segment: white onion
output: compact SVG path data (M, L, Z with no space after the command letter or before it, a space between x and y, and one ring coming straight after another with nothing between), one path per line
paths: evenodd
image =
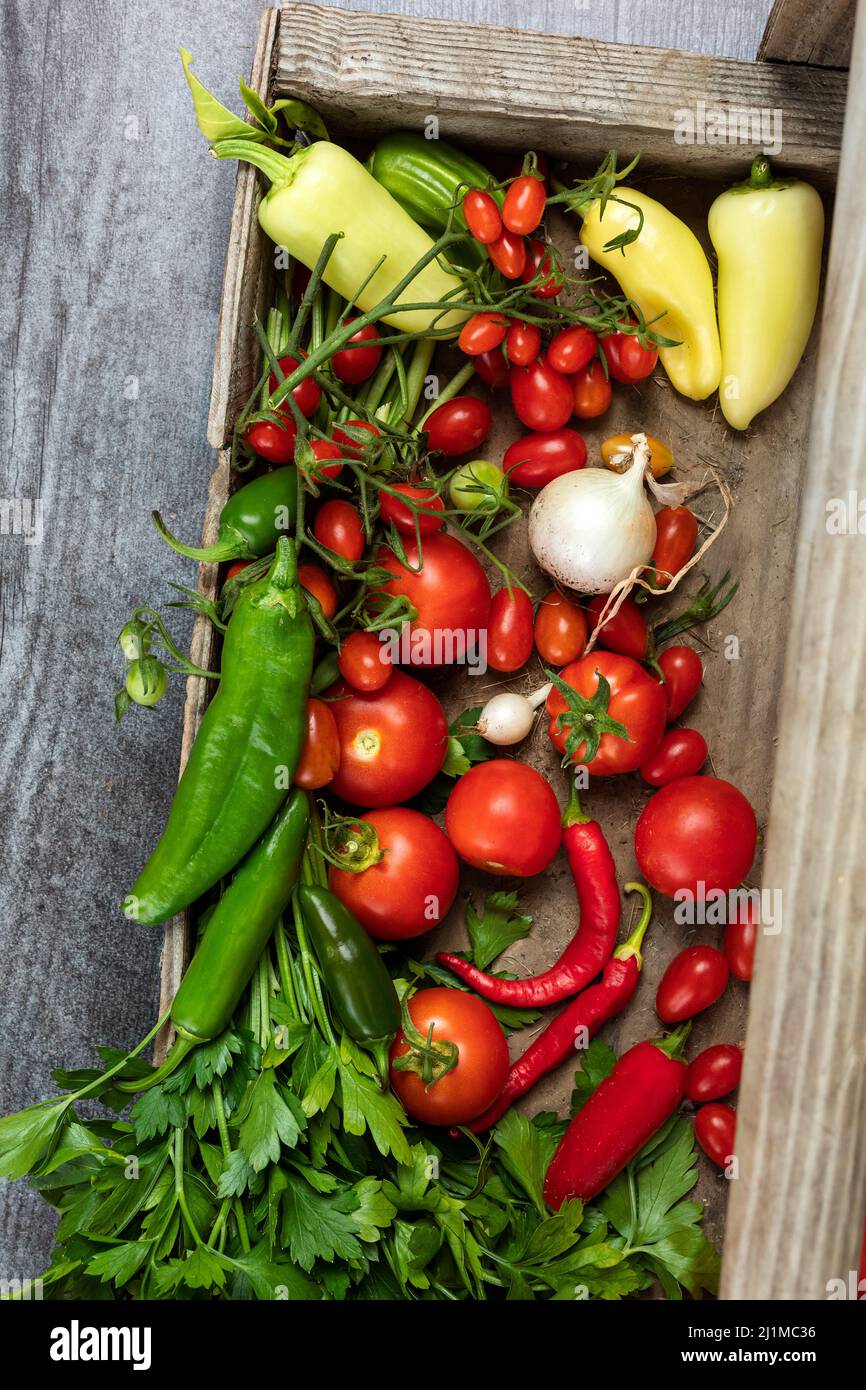
M540 566L557 581L584 594L607 594L622 580L651 559L656 537L655 517L644 487L644 477L650 454L645 435L636 435L633 460L627 472L618 474L605 468L591 468L567 473L552 481L540 492L530 512L528 532L530 546Z
M483 708L477 722L477 732L496 746L508 746L522 741L530 732L537 707L546 699L551 687L549 682L529 697L512 692L502 692L492 697Z

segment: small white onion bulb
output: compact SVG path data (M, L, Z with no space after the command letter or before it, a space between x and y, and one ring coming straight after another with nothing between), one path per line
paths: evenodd
M488 741L497 746L508 746L522 741L530 732L537 708L546 698L551 688L550 682L528 697L512 692L502 692L492 697L483 708L477 722L477 732Z

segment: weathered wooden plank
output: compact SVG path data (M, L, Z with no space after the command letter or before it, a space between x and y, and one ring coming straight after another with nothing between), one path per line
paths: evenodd
M809 0L775 0L757 54L759 60L800 63L835 68L847 68L850 60L857 0L824 0L817 6Z
M860 288L866 275L862 167L866 149L866 25L861 14L853 55L850 106L842 152L808 460L788 616L790 640L781 699L778 748L763 884L782 893L783 930L759 940L738 1116L739 1180L732 1184L730 1232L722 1291L729 1299L819 1299L827 1297L829 1282L857 1269L866 1191L866 1056L862 1023L866 1009L866 939L862 907L866 897L866 605L866 557L861 510L866 492L866 388L856 364L866 344ZM839 535L832 517L844 506L851 530Z
M745 112L757 122L755 147L781 145L782 160L827 185L837 167L846 85L844 73L760 64L652 48L636 48L533 32L348 12L302 3L285 6L277 51L275 90L327 105L333 119L361 136L403 124L419 129L430 116L438 117L440 136L460 142L510 146L518 130L523 144L536 139L554 158L596 160L611 148L642 152L645 167L684 171L702 178L728 178L740 175L749 145L715 142L723 121L725 134L734 134L734 114Z

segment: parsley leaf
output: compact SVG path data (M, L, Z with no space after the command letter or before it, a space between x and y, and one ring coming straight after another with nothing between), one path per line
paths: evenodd
M309 1273L318 1257L330 1263L338 1256L346 1260L358 1259L362 1253L362 1248L356 1236L351 1216L340 1210L339 1202L333 1198L316 1193L302 1177L286 1172L286 1183L282 1196L282 1240L290 1251L292 1259L303 1269Z
M286 1089L278 1084L275 1069L266 1069L261 1072L250 1088L238 1114L240 1148L256 1173L280 1159L281 1144L289 1148L295 1148L307 1120L300 1106Z
M482 913L480 918L473 903L469 902L466 909L466 924L471 944L473 964L484 971L493 961L513 944L529 935L533 920L531 916L517 914L518 894L513 892L494 892L486 896Z
M495 1126L494 1139L504 1168L524 1190L531 1199L542 1216L547 1215L543 1194L544 1177L557 1144L557 1136L549 1130L538 1127L523 1115L511 1108Z
M616 1055L608 1045L597 1038L592 1040L581 1058L581 1068L575 1074L575 1088L572 1093L570 1105L570 1113L572 1117L577 1114L601 1082L613 1071L617 1060Z

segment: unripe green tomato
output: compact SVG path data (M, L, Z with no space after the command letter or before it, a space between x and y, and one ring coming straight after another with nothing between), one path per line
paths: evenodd
M131 619L122 629L118 639L118 644L127 660L131 661L136 660L147 652L150 644L145 635L145 625L137 619Z
M144 707L154 706L162 699L168 688L168 671L155 657L145 656L131 662L126 678L125 685L127 693L132 701Z
M455 471L449 482L449 496L453 507L463 511L496 511L508 495L508 481L502 469L495 463L482 459L477 459L463 465Z

